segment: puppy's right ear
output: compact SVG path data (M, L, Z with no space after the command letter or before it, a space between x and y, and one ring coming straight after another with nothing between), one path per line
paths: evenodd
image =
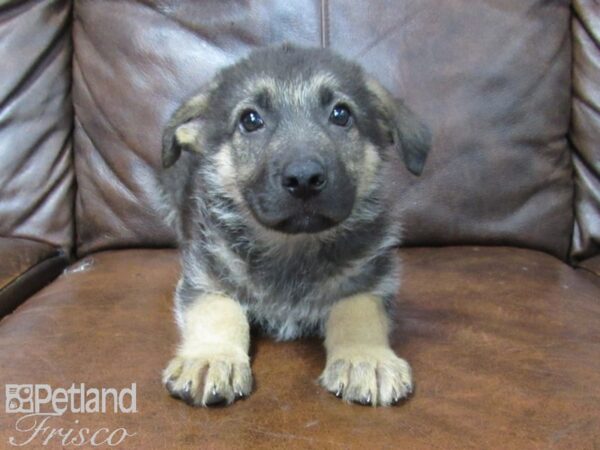
M389 134L391 141L403 159L408 170L417 176L422 173L427 156L431 148L431 132L402 101L394 98L391 93L378 82L373 79L367 79L367 86L379 103L379 109L383 116L382 127Z
M171 118L164 129L162 141L162 164L164 168L170 167L179 159L182 150L186 150L200 152L202 144L202 133L203 123L208 107L208 99L209 89L204 89L180 106Z

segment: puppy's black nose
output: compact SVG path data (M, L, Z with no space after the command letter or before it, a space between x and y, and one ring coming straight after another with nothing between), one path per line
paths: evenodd
M322 164L312 158L305 160L297 160L290 163L284 168L282 176L282 185L293 197L306 200L320 193L325 187L327 183L327 178L326 171Z

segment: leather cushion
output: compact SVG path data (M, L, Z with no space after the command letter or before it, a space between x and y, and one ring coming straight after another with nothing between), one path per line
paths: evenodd
M0 235L34 239L67 250L73 245L74 221L74 174L71 136L73 115L71 96L71 0L52 0L43 2L27 1L2 2L0 9L0 57L1 65L0 90Z
M0 383L47 383L54 387L69 387L72 383L118 389L137 383L137 414L68 414L51 419L51 426L72 428L75 420L91 429L124 427L134 435L124 445L128 448L272 448L291 447L394 448L530 448L535 447L592 448L600 442L600 345L600 279L585 271L575 270L546 254L507 248L468 247L402 250L405 263L404 281L399 299L399 319L392 340L394 348L413 365L417 389L413 398L401 406L384 409L347 405L321 389L315 381L324 366L324 353L317 339L278 343L257 336L252 343L252 363L256 390L249 398L225 409L195 409L169 397L160 382L160 373L171 356L178 339L172 312L172 294L178 275L178 258L173 250L133 250L99 253L81 261L0 323ZM0 415L0 443L15 435L16 413Z

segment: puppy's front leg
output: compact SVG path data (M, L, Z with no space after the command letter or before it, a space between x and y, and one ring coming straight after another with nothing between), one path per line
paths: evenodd
M207 406L224 403L231 404L235 399L249 394L252 387L252 377L249 362L249 324L242 307L233 299L218 295L202 295L183 311L182 342L175 356L163 372L163 382L172 395L196 406Z
M390 405L407 396L412 392L412 384L411 369L407 362L397 356L390 347L388 339L389 325L388 319L382 299L371 295L357 295L337 302L332 308L326 324L326 332L325 345L327 353L326 367L320 378L320 382L326 389L347 401L375 405Z

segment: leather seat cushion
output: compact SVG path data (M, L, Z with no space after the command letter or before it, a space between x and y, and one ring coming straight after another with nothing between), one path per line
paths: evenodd
M69 387L72 383L119 389L137 383L137 414L71 414L52 418L52 427L86 426L92 429L124 427L136 436L129 437L125 448L227 448L270 447L441 448L530 448L534 446L588 448L600 445L600 278L584 270L576 270L543 253L507 248L457 247L401 250L405 260L404 283L398 299L400 315L392 338L394 348L413 365L417 389L413 399L396 407L381 409L345 404L321 389L316 382L326 359L318 339L279 343L256 336L251 355L256 388L249 398L225 409L195 409L169 397L160 382L160 372L171 356L178 339L172 312L172 294L178 275L178 259L174 250L123 250L94 254L79 262L0 323L0 383L47 383L54 387ZM12 437L24 439L14 428L19 414L4 414L0 416L0 443Z

